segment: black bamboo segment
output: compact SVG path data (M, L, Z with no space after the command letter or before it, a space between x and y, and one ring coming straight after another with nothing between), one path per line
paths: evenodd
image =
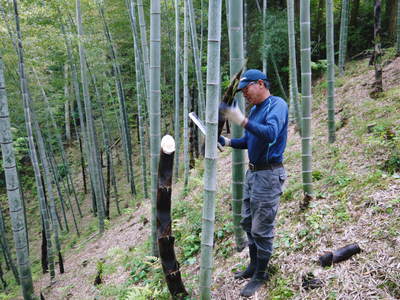
M163 270L170 293L175 298L182 299L188 294L183 284L179 268L179 264L176 259L174 248L174 238L171 231L171 195L172 189L171 189L173 169L173 164L175 148L175 142L171 135L167 135L162 138L159 164L158 171L157 209L157 233L159 252L160 257Z
M322 267L331 266L332 264L340 262L348 259L352 256L361 252L361 249L357 243L354 243L338 249L338 250L331 252L329 252L319 257L319 261Z

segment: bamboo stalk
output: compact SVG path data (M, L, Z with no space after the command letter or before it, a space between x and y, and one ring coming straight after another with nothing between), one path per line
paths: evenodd
M213 255L214 228L215 216L216 176L217 144L218 116L215 112L218 111L218 107L220 94L220 57L221 35L221 16L222 4L220 0L210 0L208 14L209 18L208 27L207 76L206 129L205 168L204 179L204 198L202 224L201 245L200 279L199 283L200 295L200 299L211 299L211 290Z
M10 251L6 237L6 232L5 227L2 207L0 207L0 239L2 250L5 260L7 267L11 270L16 281L19 286L20 284L20 280L19 276L18 271L15 265ZM2 93L1 88L3 86L2 82L4 82L4 78L5 77L1 78L2 74L0 74L0 94ZM3 160L9 159L7 160L13 159L8 155L7 151L3 156ZM5 132L8 131L7 124L3 120L4 126L0 125L0 128L5 129ZM0 142L2 145L2 150L8 147L3 145L2 136L0 136ZM0 112L0 118L8 119L8 118ZM0 68L4 67L3 66L0 56ZM5 101L0 99L1 105L4 105ZM0 73L4 72L0 69ZM0 135L3 135L1 132ZM0 98L2 97L4 96L0 96Z
M189 178L189 131L188 124L189 102L188 74L188 55L189 57L188 50L189 52L188 46L189 42L188 33L189 28L188 4L185 0L184 5L184 52L183 57L184 55L183 68L183 128L183 135L184 145L183 149L184 163L184 186L186 190L188 184Z
M135 63L136 85L137 99L138 121L139 133L138 133L140 145L140 152L143 190L145 198L148 198L147 171L145 141L144 122L142 104L142 99L146 97L146 90L143 70L141 70L142 64L141 60L143 55L140 52L140 47L138 43L138 33L136 27L136 22L135 11L133 7L133 1L131 0L128 5L130 16L132 32L133 40Z
M335 68L334 55L334 27L333 4L333 0L326 0L326 36L327 60L328 64L327 73L327 98L328 120L328 139L330 143L335 142L335 130L336 132L335 123L335 112L334 93L335 73L334 66Z
M100 233L104 233L104 211L101 184L99 174L100 170L98 158L98 150L96 146L92 110L89 95L89 88L87 78L87 67L85 59L85 51L83 43L83 34L80 5L80 0L76 0L76 10L78 30L78 42L79 52L81 71L81 75L86 118L87 126L87 140L89 156L89 163L91 166L89 169L94 195L96 199L96 207L98 212L99 228Z
M188 12L190 27L191 36L193 53L195 63L195 67L196 79L198 87L199 103L199 115L202 120L204 120L205 112L204 114L205 107L203 77L202 77L200 56L197 38L197 34L195 20L193 5L192 0L184 0L188 2L187 3Z
M174 178L176 184L179 176L179 166L180 144L180 112L180 52L180 17L179 6L180 2L179 0L175 0L175 100L174 123L174 132L175 140L177 145L176 149L175 154L177 158L174 164Z
M158 170L157 212L157 229L158 243L162 267L164 272L169 291L174 298L183 299L188 294L182 281L179 265L176 259L174 248L174 242L175 238L172 235L171 204L173 165L175 148L175 142L171 135L166 135L162 138L161 143L160 158Z
M311 56L310 33L310 0L304 0L301 2L300 13L300 30L301 67L302 106L302 173L304 197L303 208L307 207L309 200L313 197L312 174L312 145L311 141L312 137L311 128L311 110L312 104L311 81Z
M241 218L241 209L244 193L244 165L245 161L244 156L244 151L239 149L232 149L232 209L235 239L237 252L243 250L246 245L246 241L243 229L240 224ZM243 3L230 0L229 9L229 28L230 72L231 79L236 73L240 71L244 63L243 50ZM232 138L238 138L242 137L244 131L242 127L232 123ZM244 101L241 93L237 93L235 97L236 102L242 111L244 110Z
M396 48L397 52L397 56L400 56L400 1L398 0L397 3L397 34L396 32L397 37Z
M35 181L39 198L40 209L43 220L43 226L45 230L48 262L50 271L50 279L53 280L55 276L51 237L51 231L45 196L42 184L42 176L40 172L36 147L33 137L32 120L31 112L29 108L30 99L30 95L26 77L22 41L22 36L20 28L17 0L13 0L17 36L18 38L18 44L17 51L19 62L19 69L21 90L24 106L25 123L26 127L31 160L35 176ZM22 277L20 282L23 282Z
M343 76L344 74L344 68L346 57L347 44L348 26L348 22L349 16L348 18L349 6L349 0L342 0L342 4L341 19L340 28L339 49L339 76Z
M151 112L150 111L150 72L149 53L146 26L144 15L142 0L137 0L137 4L139 21L142 54L143 56L142 60L144 64L145 82L146 83L147 99L146 103L147 107L147 111Z
M297 80L296 55L295 32L294 27L294 0L287 0L288 22L288 31L289 53L290 79L291 96L290 106L295 108L293 109L295 117L297 126L298 126L300 134L301 136L301 116L299 104L298 84Z
M158 256L157 237L156 211L157 195L157 173L159 157L160 141L160 76L161 54L161 38L160 34L161 30L161 21L160 0L151 0L150 5L150 85L150 138L151 160L151 188L152 210L152 214L151 225L152 229L151 233L152 237L152 252L154 256Z

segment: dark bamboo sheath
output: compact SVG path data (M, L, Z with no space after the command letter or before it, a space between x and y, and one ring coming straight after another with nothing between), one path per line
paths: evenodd
M158 171L157 210L157 233L159 252L162 266L170 293L175 298L182 299L188 294L185 289L179 269L179 264L176 259L174 248L174 238L171 234L171 189L173 169L174 152L167 154L164 148L161 146L160 157ZM169 138L173 141L172 137Z
M357 243L355 243L343 247L336 250L337 251L329 252L319 257L319 261L322 267L331 266L332 264L340 262L348 259L355 254L359 253L362 251Z

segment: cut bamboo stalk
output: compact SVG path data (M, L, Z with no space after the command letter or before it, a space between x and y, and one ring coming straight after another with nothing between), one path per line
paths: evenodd
M158 169L157 211L157 232L159 252L162 266L170 293L175 298L183 298L188 294L183 284L179 268L179 264L176 259L174 248L174 241L175 239L172 235L172 231L171 226L172 222L171 217L171 188L172 182L173 166L175 147L175 142L172 136L166 134L161 141L161 147L159 164Z

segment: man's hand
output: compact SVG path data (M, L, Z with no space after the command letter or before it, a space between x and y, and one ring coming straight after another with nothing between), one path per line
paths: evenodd
M220 137L219 135L218 142L223 146L229 146L231 145L231 141L230 139L225 137L221 135Z
M248 120L247 119L238 107L236 102L235 101L233 105L229 105L224 102L222 102L219 107L220 111L224 116L226 118L234 123L243 127L247 124Z

